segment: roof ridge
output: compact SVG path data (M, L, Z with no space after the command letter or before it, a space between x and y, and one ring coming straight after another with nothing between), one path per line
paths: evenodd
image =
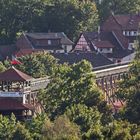
M112 16L115 20L118 25L119 23L119 27L120 25L122 28L122 26L119 22L115 17L116 16L112 14Z
M25 75L30 77L32 77L28 75L21 71L17 69L13 66L12 65L12 69L14 69L18 75L19 75L23 78L25 77L22 75Z
M29 40L27 36L29 34L27 33L23 33L24 36L28 43L31 45L32 49L34 49L33 45L32 44Z

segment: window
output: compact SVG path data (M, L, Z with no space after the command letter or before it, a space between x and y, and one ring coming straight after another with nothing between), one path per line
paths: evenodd
M100 49L101 53L103 50L101 47Z
M129 31L127 31L127 36L129 36Z
M134 32L132 31L130 32L131 36L134 36Z
M138 34L138 32L136 31L134 31L134 36L137 36Z
M123 35L125 36L125 31L123 31Z
M48 45L51 45L51 40L48 40Z
M64 52L67 53L67 46L64 46Z

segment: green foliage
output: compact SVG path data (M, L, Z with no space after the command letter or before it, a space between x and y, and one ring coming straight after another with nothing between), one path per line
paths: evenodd
M12 43L14 42L16 38L16 34L17 32L28 31L32 31L34 27L33 25L34 21L34 19L38 17L42 12L42 8L44 4L42 2L44 1L40 0L29 0L31 1L24 0L20 1L22 0L1 0L0 3L0 44L7 44Z
M126 106L124 112L124 117L130 121L134 123L140 124L140 112L139 108L140 104L140 48L138 44L137 49L135 59L132 63L130 67L129 73L124 80L120 82L120 84L119 88L117 92L118 96L126 102Z
M97 3L97 7L99 11L100 19L102 21L108 17L111 12L113 12L115 14L131 14L138 13L140 10L140 0L102 0L102 3L101 4Z
M42 115L38 115L31 120L33 121L26 122L26 126L28 129L31 135L31 136L34 140L38 140L42 138L42 131L44 124L45 121L49 120L45 114L40 114Z
M15 129L14 127L15 130L13 131L15 131L12 137L12 140L33 140L31 137L31 135L27 129L26 130L25 126L18 122L16 125Z
M79 104L78 105L74 105L67 109L65 113L70 119L70 120L74 122L82 128L80 129L84 132L87 132L93 125L97 125L100 124L101 115L97 108L86 107L88 106L80 104Z
M0 139L3 140L7 140L11 139L13 134L15 130L16 123L16 119L14 115L12 115L10 119L6 117L3 117L1 114L0 117Z
M77 36L78 36L79 32L86 30L93 30L93 27L97 28L98 19L98 15L95 3L89 1L87 2L82 3L77 0L25 0L1 0L0 3L0 44L5 44L14 43L16 39L17 36L22 32L46 32L50 31L55 32L65 32L69 37L73 38Z
M6 69L5 65L1 62L0 63L0 72L2 72L6 70Z
M35 78L39 77L43 77L47 75L49 75L49 76L54 74L55 70L57 67L57 60L52 56L48 53L44 52L39 52L41 53L34 53L30 55L22 56L24 57L19 58L19 60L22 64L17 66L18 68L19 69L24 72L34 77Z
M43 131L43 136L44 134L43 138L44 140L48 139L49 140L80 140L81 138L80 131L78 127L74 123L70 122L68 118L65 116L61 116L57 118L56 118L52 124L48 119L45 123Z
M89 1L85 2L79 2L79 0L53 0L52 3L53 6L47 8L44 14L43 20L45 19L46 22L44 22L45 26L47 25L45 24L48 23L48 29L49 29L54 32L59 31L59 32L64 31L71 39L78 36L82 31L92 30L97 28L98 19L98 15L95 3ZM70 25L72 26L69 26Z
M84 139L87 138L95 137L97 138L102 137L101 127L102 129L101 122L100 123L102 114L100 113L96 107L90 108L92 107L87 107L86 105L78 104L79 105L74 105L67 109L65 113L68 117L72 121L78 125L79 125L82 132L82 136Z
M43 101L47 113L53 118L57 115L63 114L65 112L66 108L74 104L78 104L79 103L84 104L90 107L99 105L102 101L103 98L102 93L98 88L95 82L95 77L93 73L92 72L92 67L90 63L84 60L80 62L71 66L66 66L68 67L65 71L63 70L64 68L63 66L58 68L58 73L56 72L55 76L49 84L45 92L43 93L41 93L41 99L39 100ZM62 76L60 72L60 71L64 71L63 72Z
M134 138L134 137L138 137L139 133L140 133L139 128L135 125L128 123L130 122L124 121L118 120L120 121L114 121L104 128L103 135L104 133L105 140L109 140L107 139L114 140L130 140Z

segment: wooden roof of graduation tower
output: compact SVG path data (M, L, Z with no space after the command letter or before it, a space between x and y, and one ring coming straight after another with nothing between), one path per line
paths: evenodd
M15 99L7 98L0 98L0 111L4 110L2 111L7 110L29 110L27 109L32 110L35 108L31 105L29 104L24 104L19 101Z
M1 73L0 74L0 81L5 81L9 82L7 81L12 82L17 82L21 81L22 82L26 81L30 81L34 79L34 78L20 71L13 67L11 67L11 68Z

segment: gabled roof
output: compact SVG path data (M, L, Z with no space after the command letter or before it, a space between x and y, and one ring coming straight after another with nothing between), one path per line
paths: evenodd
M84 60L84 59L90 62L94 68L97 67L107 65L113 64L113 62L109 60L109 59L105 57L101 54L99 53L97 54L93 52L79 53L71 52L73 53L64 54L66 53L53 53L51 54L59 60L58 62L61 63L65 63L72 64L82 61L80 60Z
M97 32L83 32L83 35L89 45L90 49L93 50L94 50L94 45L98 48L114 48L114 45L110 42L108 41L110 40L103 40L99 37L102 35Z
M26 36L32 38L36 40L49 39L60 39L61 44L68 45L73 45L73 42L62 32L59 32L55 33L25 33Z
M20 71L13 67L1 73L0 74L0 81L14 81L12 82L16 81L14 82L18 81L22 81L20 82L26 81L30 81L34 79L35 78L33 78L30 76Z
M125 49L128 48L129 42L129 40L123 35L121 31L117 30L119 31L116 30L114 31L112 31L112 32L114 36L117 40L121 47Z
M33 110L34 108L32 105L28 104L24 104L15 99L10 98L6 98L2 97L1 99L0 97L0 111L4 111L9 110L7 111L13 110L11 111L16 110Z

